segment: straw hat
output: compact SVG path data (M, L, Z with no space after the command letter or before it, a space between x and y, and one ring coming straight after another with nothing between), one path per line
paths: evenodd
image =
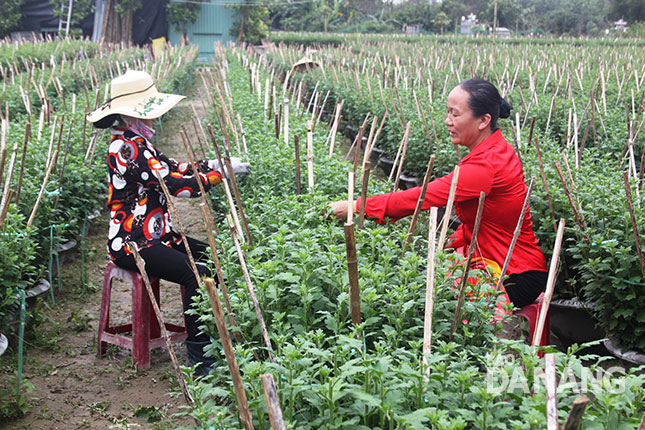
M140 119L156 119L168 111L186 96L158 92L151 77L148 72L129 70L111 81L110 98L105 104L89 114L86 119L91 122L96 122L111 114L121 114Z

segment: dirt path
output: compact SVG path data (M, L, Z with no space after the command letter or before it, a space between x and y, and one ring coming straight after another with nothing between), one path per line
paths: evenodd
M191 419L171 416L179 411L184 402L175 379L172 364L165 348L153 352L151 369L137 372L127 351L114 347L102 358L96 357L96 338L104 269L108 260L105 249L108 215L105 211L91 226L86 241L87 257L87 273L91 287L81 296L81 260L78 252L61 268L63 289L59 291L55 280L56 305L52 307L50 299L41 300L35 338L27 339L24 369L25 378L34 385L34 392L28 394L30 409L26 416L19 420L6 424L6 428L21 429L94 429L133 428L168 429L194 424ZM196 145L195 129L191 121L192 108L186 99L173 109L164 123L162 132L156 146L168 156L187 162L185 150L179 133L181 124L185 125L190 139ZM206 240L197 199L176 199L176 206L187 234L201 240ZM116 323L125 323L130 319L131 298L129 286L116 282L113 286L111 320ZM162 311L167 322L181 322L181 303L178 287L173 284L161 282ZM188 100L192 100L199 116L207 115L194 87L187 91ZM0 381L5 385L12 367L5 364L0 371ZM185 363L185 348L179 344L174 346L180 363ZM15 356L4 355L3 360L15 359Z

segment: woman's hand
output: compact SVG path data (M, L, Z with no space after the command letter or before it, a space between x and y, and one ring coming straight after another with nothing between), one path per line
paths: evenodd
M343 200L341 201L336 201L329 204L330 207L333 211L333 215L340 221L346 221L348 214L348 200ZM357 211L356 206L357 201L353 201L353 206L354 214Z

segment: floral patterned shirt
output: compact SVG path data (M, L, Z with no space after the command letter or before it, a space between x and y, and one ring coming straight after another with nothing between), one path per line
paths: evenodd
M111 259L115 260L131 254L128 242L134 241L140 249L159 244L168 246L181 241L180 235L172 229L172 224L167 202L155 171L159 172L172 195L182 197L200 197L200 189L191 165L187 163L180 163L162 154L145 138L129 130L111 128L112 136L108 151L109 192L107 205L110 209L110 216L108 238L108 253ZM211 187L207 175L220 175L209 168L206 161L201 160L197 162L204 190L208 191Z

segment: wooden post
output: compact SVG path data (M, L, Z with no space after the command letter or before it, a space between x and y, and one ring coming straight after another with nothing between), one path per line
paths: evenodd
M575 399L572 404L571 409L567 418L565 422L562 427L562 430L579 430L583 415L586 407L590 400L587 396L582 396Z
M234 226L230 215L227 215L227 219L230 231L238 257L243 274L256 314L265 346L269 355L269 359L273 362L275 362L272 345L268 333L264 319L256 296L254 287L250 278L249 272L245 262L244 254L235 233Z
M409 141L410 127L410 121L406 125L403 139L405 143L404 144L398 169L395 180L395 183L393 189L393 193L397 190L399 183L407 150Z
M458 179L459 173L459 166L457 165L454 170L450 188L449 195L446 207L439 238L438 245L439 250L443 249L446 237L451 214L452 208L454 202Z
M262 384L270 422L273 430L286 430L282 412L280 405L274 380L272 374L268 373L260 376Z
M641 270L642 278L645 279L645 260L644 260L640 241L638 229L634 213L631 191L629 181L629 177L627 172L623 172L624 183L626 195L630 216L635 242L636 249L639 260Z
M58 151L54 149L54 152L50 160L43 182L32 211L26 225L29 227L31 226L35 218L36 213L41 200L48 181L50 175L58 155Z
M134 256L135 262L140 274L142 277L155 315L162 334L172 362L176 377L188 406L193 407L194 405L194 401L187 389L184 378L176 358L173 347L167 332L166 325L162 317L158 304L145 268L145 262L139 254L136 243L132 242L129 242L129 246Z
M469 273L470 266L475 249L477 236L481 220L484 204L485 196L484 192L480 192L477 212L467 258L462 277L460 290L458 298L457 306L450 333L450 339L451 341L457 328L461 315L461 308L464 300L466 285Z
M314 186L313 156L313 139L312 122L310 119L307 123L307 154L308 176L308 186L310 192Z
M295 159L296 179L296 194L299 195L301 194L301 172L300 159L299 136L296 134L294 134Z
M349 298L351 315L352 321L354 325L359 325L361 322L360 297L360 291L358 273L357 255L355 237L353 224L346 223L344 227L346 247L348 272L349 276Z
M531 193L536 179L535 177L532 177L526 193L525 199L521 211L508 251L500 273L496 287L496 291L501 291L502 286L506 272L510 263L511 257L515 246L521 232L522 226L526 215L530 200Z
M413 234L415 229L419 214L423 205L427 188L429 181L430 175L432 171L435 160L435 155L433 154L430 158L428 164L426 172L424 176L423 182L420 193L410 225L405 243L403 249L403 256L411 242Z
M540 310L538 320L531 345L538 345L542 336L547 313L554 290L555 280L558 269L558 263L562 239L563 237L565 223L563 218L561 218L559 223L552 257L548 275L546 289Z
M546 396L546 408L547 430L559 430L557 403L557 382L556 378L555 355L554 353L549 353L545 355L545 374Z
M358 229L362 229L365 217L365 212L367 193L368 189L370 172L371 168L371 162L367 161L365 165L365 169L363 173L362 181L361 198L361 205L359 210L359 214Z
M424 319L423 362L426 375L430 375L426 355L431 352L432 326L432 321L434 301L434 283L435 261L435 251L437 227L437 207L430 207L430 213L429 228L428 249L427 266L426 287L425 308Z
M220 338L233 383L239 410L239 416L245 428L249 430L254 428L251 414L235 354L224 317L223 309L218 294L216 285L213 279L206 278L204 281Z

